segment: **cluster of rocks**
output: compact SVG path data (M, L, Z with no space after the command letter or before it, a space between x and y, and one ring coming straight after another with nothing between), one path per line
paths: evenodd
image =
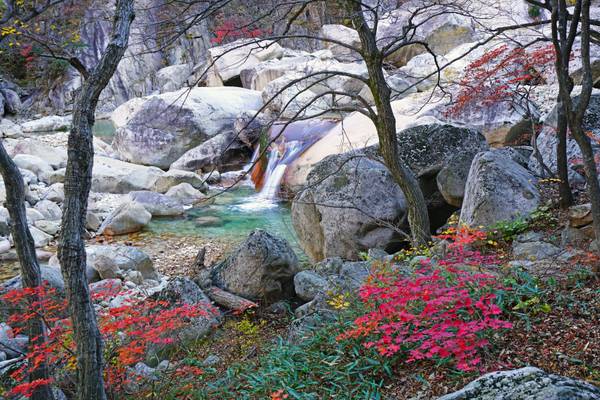
M537 178L526 168L532 150L524 147L515 148L489 149L483 137L475 131L450 125L430 124L406 129L399 133L399 155L410 167L419 181L424 193L434 228L443 226L450 215L458 210L462 221L472 226L490 226L497 222L527 216L540 205L540 195L536 185ZM306 187L297 194L292 204L292 220L303 249L315 261L337 256L350 260L357 260L361 252L376 248L391 252L398 250L406 236L407 205L404 195L386 168L377 158L374 146L363 150L330 156L317 163L308 176Z
M206 177L193 172L172 169L166 172L155 167L146 167L114 159L104 154L101 142L95 140L96 150L100 154L95 156L92 178L92 188L86 220L86 228L90 236L99 234L120 235L139 231L150 222L152 217L176 216L182 215L187 208L201 205L208 202ZM42 248L52 243L59 233L62 214L62 206L65 199L64 186L67 158L66 147L51 145L42 140L42 136L28 138L15 138L5 139L3 144L20 170L25 186L26 202L28 223L37 248ZM11 250L10 219L7 209L0 206L0 253L5 260L16 257L15 250ZM0 177L0 204L6 200L6 188L4 182ZM216 174L212 174L210 182L215 182Z
M1 118L8 114L14 115L19 113L22 106L20 98L17 92L11 88L7 87L0 83L0 118Z

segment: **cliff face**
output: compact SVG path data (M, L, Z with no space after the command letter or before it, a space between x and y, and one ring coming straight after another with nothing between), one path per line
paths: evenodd
M165 6L165 0L142 0L136 3L136 18L132 27L129 47L113 78L101 96L99 110L108 113L130 99L164 91L170 80L185 79L195 67L202 66L206 59L208 49L216 44L210 42L214 35L215 27L228 19L244 21L264 14L265 10L274 9L281 5L278 0L239 0L228 3L226 8L214 12L207 18L196 18L201 11L188 8L178 9L176 5ZM84 45L79 56L87 68L96 65L108 42L112 19L112 3L105 0L92 0L83 15L80 29L81 41ZM69 112L82 79L75 70L70 68L60 77L40 86L48 86L34 101L34 110L55 113ZM293 28L295 34L315 34L323 24L337 22L339 8L317 4L309 6ZM276 34L286 27L285 20L287 14L280 10L263 23L265 30ZM320 47L316 41L292 38L282 41L283 46L295 49L313 51Z
M210 44L209 38L208 21L197 23L183 35L177 37L176 30L165 25L165 16L171 11L164 9L160 0L143 0L137 6L136 17L131 32L130 45L113 78L101 96L99 109L103 111L111 111L131 98L145 96L158 90L160 84L157 74L163 67L175 65L190 65L189 69L202 61ZM96 65L109 40L112 14L111 3L103 0L95 0L85 13L81 25L81 34L82 42L87 44L80 56L85 66L90 68ZM43 105L56 111L68 111L81 82L79 74L72 69L67 71L64 77L54 82L49 91L47 99L40 99Z

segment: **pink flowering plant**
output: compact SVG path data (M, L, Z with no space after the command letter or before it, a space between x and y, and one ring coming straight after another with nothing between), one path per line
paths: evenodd
M503 311L495 303L496 297L494 292L502 288L494 275L475 271L474 264L493 263L493 257L482 255L479 251L466 250L465 242L472 243L473 236L465 236L463 231L463 237L456 236L457 240L450 245L450 252L444 259L436 262L426 259L407 277L389 271L378 273L360 289L360 298L367 308L367 312L355 319L353 327L340 335L338 339L360 339L366 348L374 348L383 356L390 357L398 354L408 363L424 360L432 360L442 363L451 363L460 371L470 371L478 368L482 363L481 355L483 350L490 345L490 338L495 331L510 329L513 324L500 318Z

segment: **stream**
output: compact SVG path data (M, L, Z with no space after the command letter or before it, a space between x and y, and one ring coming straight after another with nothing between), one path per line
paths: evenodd
M231 248L240 243L255 229L260 228L287 240L301 260L307 259L300 247L291 222L290 202L278 201L277 196L281 177L290 158L300 153L296 144L288 143L287 150L278 158L273 156L269 157L269 165L265 174L266 185L258 193L249 178L239 185L226 191L220 188L213 188L209 195L216 195L212 204L190 209L181 217L171 218L154 218L144 231L146 235L159 237L166 234L184 237L194 237L228 244ZM114 128L111 122L106 120L98 120L94 127L94 136L110 144L114 136ZM18 263L13 261L0 261L0 283L17 275L19 268Z
M289 203L265 200L259 197L252 186L245 184L221 193L221 191L211 191L211 195L220 193L214 197L214 204L189 209L182 218L154 218L145 230L149 233L159 235L166 233L183 236L199 236L206 239L236 244L241 242L255 229L260 228L287 240L299 256L303 254L292 226L290 207Z

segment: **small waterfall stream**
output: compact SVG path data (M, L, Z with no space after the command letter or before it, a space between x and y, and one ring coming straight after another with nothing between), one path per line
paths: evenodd
M320 120L297 121L289 124L282 123L274 124L269 133L270 144L264 160L258 160L262 151L259 145L256 149L249 167L256 163L251 171L251 178L259 192L248 206L253 208L258 205L267 206L276 202L279 198L282 183L288 166L296 160L303 152L320 139L337 123L332 120Z

